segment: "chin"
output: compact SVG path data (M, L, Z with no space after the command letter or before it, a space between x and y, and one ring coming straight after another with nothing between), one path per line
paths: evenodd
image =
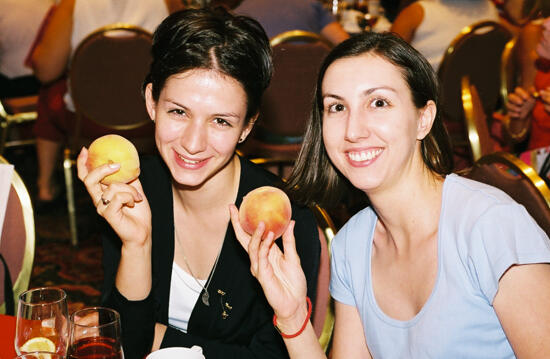
M188 175L176 174L173 173L172 176L175 183L179 186L190 188L196 188L200 187L205 183L208 181L209 177L203 176L198 176L194 175L192 176Z
M365 172L363 173L356 173L349 175L349 173L345 175L345 176L354 187L364 192L368 192L380 187L384 182L383 178L379 177L380 173L374 173L370 172L370 173Z

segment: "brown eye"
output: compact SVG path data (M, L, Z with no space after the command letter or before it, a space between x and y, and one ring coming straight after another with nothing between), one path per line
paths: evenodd
M331 104L333 105L328 106L328 111L333 113L338 112L344 111L345 110L345 106L343 104L337 103L335 104Z
M172 113L180 116L185 114L185 111L181 109L173 109L168 112L171 113Z
M376 101L375 99L374 106L377 107L383 107L387 104L386 103L384 100L378 99Z
M225 119L219 118L215 118L214 121L214 123L218 125L223 127L227 126L231 126L231 124L227 121Z

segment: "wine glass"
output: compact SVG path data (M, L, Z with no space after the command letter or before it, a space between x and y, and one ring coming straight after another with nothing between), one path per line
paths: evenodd
M26 291L19 296L16 324L15 349L18 355L38 351L43 351L53 353L57 353L63 356L66 354L68 340L68 316L66 294L62 289L54 288L37 288Z
M109 308L99 307L92 307L79 310L73 313L70 318L71 330L70 330L68 354L67 358L72 359L124 359L120 335L121 331L120 316L118 312Z

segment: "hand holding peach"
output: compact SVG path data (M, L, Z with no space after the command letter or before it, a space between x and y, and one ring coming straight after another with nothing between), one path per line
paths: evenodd
M118 135L110 134L98 138L91 143L88 152L88 158L86 164L88 172L102 165L110 163L116 163L120 164L120 168L117 172L107 176L100 183L107 185L115 182L128 183L136 179L140 173L140 166L138 153L134 145L127 139Z
M269 186L262 186L248 193L244 198L239 210L239 221L244 231L252 235L260 222L264 222L265 226L265 230L262 239L264 239L270 231L274 233L274 238L280 237L284 232L290 221L292 212L289 198L283 191L277 188Z

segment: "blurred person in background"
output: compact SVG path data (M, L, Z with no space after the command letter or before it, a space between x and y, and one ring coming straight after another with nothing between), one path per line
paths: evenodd
M271 38L286 31L295 30L303 30L321 34L333 44L337 44L348 38L349 34L345 31L333 15L325 9L320 1L316 0L243 0L234 10L235 13L249 16L256 19L264 28L269 38Z
M26 58L39 31L41 25L49 10L54 3L54 0L0 0L0 8L4 10L0 14L0 98L6 98L24 96L37 94L40 87L40 83L33 75L32 69L24 64Z
M512 139L519 142L529 137L527 149L532 150L550 145L550 16L538 25L538 31L541 35L536 35L539 39L538 43L535 50L538 57L533 63L533 67L536 72L534 76L534 81L532 87L528 81L521 81L524 85L516 88L514 92L509 95L507 107L508 113L508 120L505 124L504 128ZM531 30L536 34L537 30Z
M402 10L397 16L390 30L400 36L425 56L434 69L438 70L444 54L450 44L463 28L477 22L486 20L499 21L499 16L496 6L489 0L421 0L414 2Z
M60 150L75 121L74 109L70 95L67 91L65 76L72 56L79 43L92 32L107 25L118 23L125 23L135 25L152 33L160 22L172 11L179 9L178 0L61 0L46 25L41 38L31 56L32 67L36 76L44 85L39 96L38 118L34 129L36 140L38 163L38 172L36 204L37 209L46 208L55 201L59 194L53 175L58 161Z

